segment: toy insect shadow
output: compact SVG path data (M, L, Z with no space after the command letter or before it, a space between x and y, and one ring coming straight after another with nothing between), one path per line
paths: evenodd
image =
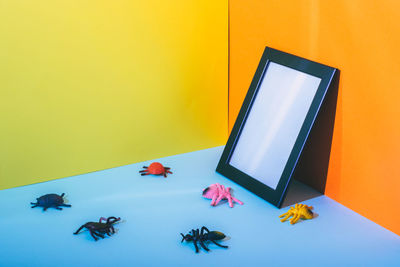
M236 182L277 207L290 205L316 196L324 193L331 146L338 91L339 70L331 67L274 49L266 47L229 138L217 167L217 172Z

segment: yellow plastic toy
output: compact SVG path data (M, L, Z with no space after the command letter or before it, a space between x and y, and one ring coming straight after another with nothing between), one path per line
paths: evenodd
M291 207L288 212L285 213L279 216L279 218L286 216L280 221L282 222L286 221L288 219L292 216L294 217L290 219L290 223L293 224L294 224L300 219L312 219L313 217L313 212L311 211L313 208L312 206L308 206L304 204L296 204L295 207Z

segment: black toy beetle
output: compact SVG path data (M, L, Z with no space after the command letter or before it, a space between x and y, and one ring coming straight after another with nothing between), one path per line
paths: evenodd
M186 235L181 234L182 238L182 242L184 241L193 242L197 253L199 252L199 249L197 245L198 241L201 246L201 247L207 251L209 251L209 249L205 246L204 242L209 241L210 241L220 247L224 248L228 248L228 246L224 246L214 241L218 240L222 240L226 237L223 233L216 231L211 231L211 232L204 226L203 226L199 232L199 229L195 229L197 230L192 229L190 233Z
M108 236L112 235L109 233L115 233L115 228L114 230L113 224L121 220L122 219L118 217L118 218L112 216L107 218L101 217L98 222L88 222L80 227L77 231L72 234L78 235L77 234L84 228L86 228L90 233L93 238L94 238L96 242L98 239L97 237L104 238L105 236L103 235L107 234ZM107 222L103 223L102 222L103 220Z
M43 207L43 211L45 211L49 208L52 207L59 210L61 210L63 209L58 206L71 207L71 205L67 204L64 203L64 198L65 193L60 194L62 195L52 194L47 194L42 196L38 198L36 203L31 203L33 206L31 208L39 207Z

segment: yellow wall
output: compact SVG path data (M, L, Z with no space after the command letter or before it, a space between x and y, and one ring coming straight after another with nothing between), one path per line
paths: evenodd
M400 22L400 2L392 0L377 1L373 0L338 0L334 1L316 0L267 1L263 0L252 0L246 1L230 0L230 76L229 123L231 128L257 66L263 50L266 45L339 68L341 72L338 104L326 192L327 195L366 217L400 235L400 214L399 210L400 196L400 170L399 166L400 144L400 76Z
M227 132L227 74L228 32L227 1L145 0L36 0L0 0L0 189L8 188L122 165L154 158L206 148L224 144Z

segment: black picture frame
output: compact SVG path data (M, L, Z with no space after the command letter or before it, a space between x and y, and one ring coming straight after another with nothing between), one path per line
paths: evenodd
M241 108L219 162L216 171L221 174L249 190L279 208L281 207L291 179L303 149L328 90L332 84L336 74L338 74L339 70L313 61L268 47L266 47L264 51L255 74ZM321 78L320 82L295 142L276 188L274 189L229 164L233 152L239 139L246 122L247 117L250 112L270 62L273 62L316 77Z

